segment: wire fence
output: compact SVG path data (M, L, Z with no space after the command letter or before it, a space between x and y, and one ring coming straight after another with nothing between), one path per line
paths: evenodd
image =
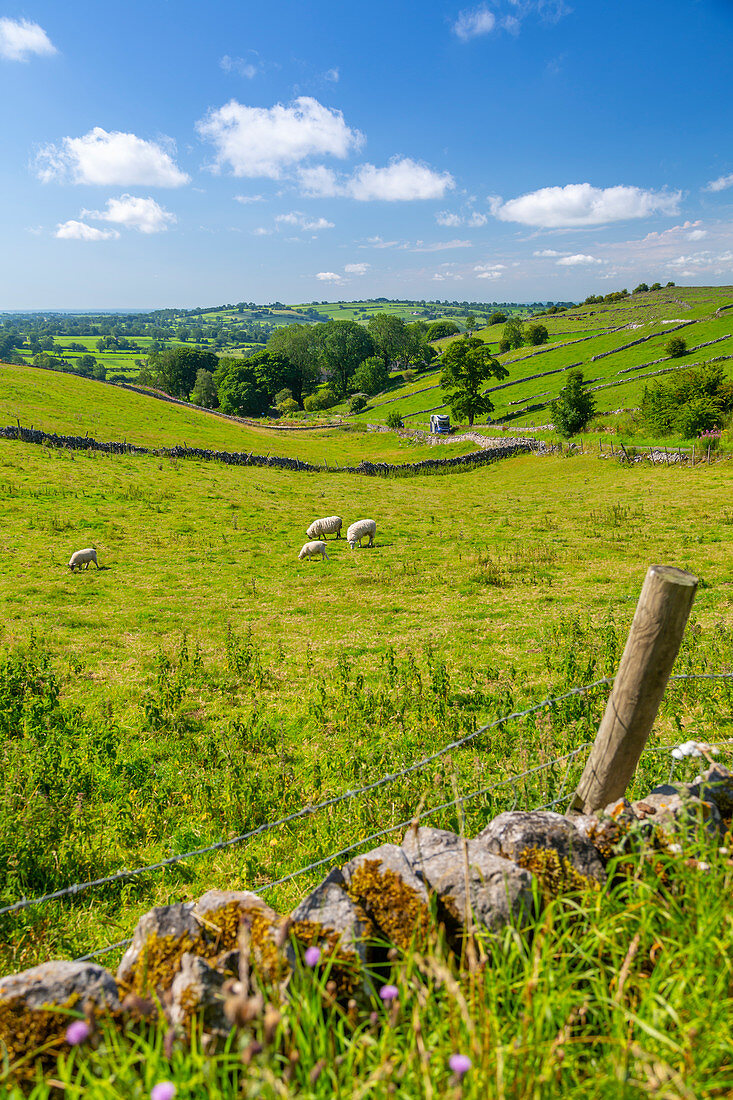
M123 870L101 878L71 885L35 898L23 898L0 909L0 916L13 913L69 897L75 897L87 890L138 877L184 861L238 845L261 835L381 788L422 769L452 752L469 744L481 735L513 721L525 718L574 697L586 694L598 687L612 686L614 677L602 677L589 684L575 687L556 696L549 697L522 710L514 711L479 727L463 737L450 742L435 752L425 756L405 767L358 788L352 789L313 805L307 805L277 820L265 823L243 834L169 857L156 863L130 870ZM518 787L523 780L561 764L566 765L559 792L551 801L534 809L551 809L569 800L567 785L572 763L582 753L591 747L592 742L587 741L565 754L451 799L438 805L415 813L411 817L373 833L258 888L258 893L264 893L340 859L365 846L436 814L507 787L514 787L514 809L518 805ZM683 673L670 676L671 681L694 680L733 680L733 672L717 673ZM128 946L133 939L127 938L80 956L73 961L88 961ZM644 753L669 753L672 761L669 776L671 782L676 760L671 754L677 745L645 747ZM718 747L733 746L733 742L717 742Z

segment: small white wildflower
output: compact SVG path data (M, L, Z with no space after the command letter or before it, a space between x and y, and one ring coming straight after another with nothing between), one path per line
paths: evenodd
M682 846L677 843L672 843L667 846L670 853L677 854L682 854Z
M729 848L724 846L718 848L718 853L723 856L728 856L729 854Z
M697 866L698 870L706 872L710 870L710 864L704 861L698 861Z

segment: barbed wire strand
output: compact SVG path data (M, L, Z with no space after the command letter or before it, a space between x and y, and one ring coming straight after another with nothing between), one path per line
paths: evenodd
M347 791L312 806L306 806L276 821L265 823L246 833L203 847L169 857L156 863L129 871L124 870L109 876L81 883L77 883L33 899L21 899L10 905L0 908L0 915L18 911L68 896L74 896L88 889L135 877L173 865L183 860L225 849L324 809L380 788L423 768L447 754L469 743L481 734L517 719L522 718L574 696L586 693L597 687L612 684L612 678L604 677L589 684L574 688L558 696L548 698L521 711L515 711L477 729L457 740L452 741L435 752L394 773L390 773L371 783L356 789Z
M259 888L258 893L262 894L267 891L328 864L364 845L394 833L443 810L491 792L502 786L512 785L516 796L516 785L518 781L566 760L568 765L565 771L559 795L549 802L535 808L536 811L551 809L566 800L564 793L572 760L594 742L586 742L566 755L559 757L514 776L455 798L363 838L349 846L311 863L280 879L272 881ZM78 962L86 961L112 952L116 949L129 946L133 941L129 938L96 950L74 960ZM642 751L650 753L665 752L671 753L678 745L648 746ZM733 748L733 740L709 743L714 748ZM672 757L672 771L676 758ZM512 808L516 808L516 797Z
M365 837L342 849L319 859L277 880L272 881L257 889L258 895L332 862L367 844L384 837L448 808L460 804L504 786L511 785L516 789L517 782L529 775L542 771L567 760L569 765L570 761L582 751L590 746L593 742L586 742L571 752L529 769L516 776L505 779L450 800ZM98 949L73 961L77 962L85 961L132 943L132 939L125 939L104 948ZM538 809L544 809L563 800L562 795L551 803ZM567 778L568 770L566 769L563 786Z

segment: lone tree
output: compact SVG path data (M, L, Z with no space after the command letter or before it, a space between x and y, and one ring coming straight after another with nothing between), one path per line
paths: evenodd
M528 345L537 346L547 343L549 339L549 334L546 326L540 323L535 323L528 325L525 334L525 338Z
M479 337L465 337L450 344L443 355L440 385L453 416L459 420L467 419L471 427L477 415L491 413L495 407L488 396L481 392L484 384L493 377L501 379L507 377L508 371L492 357L488 347Z
M505 324L502 334L502 338L499 345L500 352L517 349L523 346L525 337L521 321L517 318L513 318Z
M432 322L428 327L427 332L427 340L434 341L449 336L457 334L461 331L454 322L443 320Z
M673 337L669 339L665 345L665 350L668 356L674 358L681 357L687 354L687 348L686 341L681 337Z
M574 370L569 373L566 385L561 389L558 398L550 405L556 429L562 435L567 438L583 430L595 413L595 401L591 393L585 388L582 371Z
M332 390L337 396L342 397L346 395L352 375L364 360L374 355L375 347L373 339L363 326L355 322L344 320L331 320L325 324L318 326L317 332L319 341L320 357Z

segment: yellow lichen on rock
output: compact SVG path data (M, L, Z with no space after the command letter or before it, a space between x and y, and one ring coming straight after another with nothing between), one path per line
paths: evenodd
M350 878L348 892L351 899L365 909L385 935L399 947L407 948L412 944L423 945L426 940L430 921L429 909L422 897L402 880L398 874L383 865L381 860L365 859L356 866Z
M574 892L599 889L599 884L595 879L587 877L578 872L571 862L560 854L553 848L528 847L518 854L516 862L519 866L529 871L537 878L543 896L548 899L562 896Z

